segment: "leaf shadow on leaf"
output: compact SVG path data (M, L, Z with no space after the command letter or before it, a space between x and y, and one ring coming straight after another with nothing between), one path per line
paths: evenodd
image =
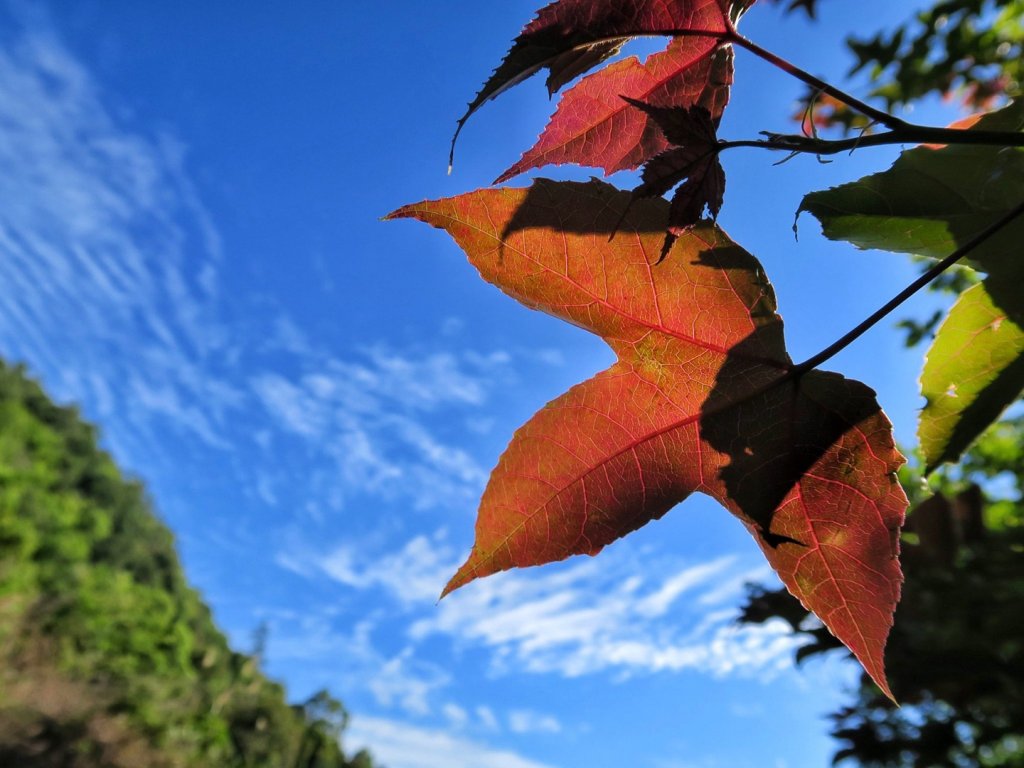
M996 310L1003 312L1004 320L1024 329L1024 301L1021 286L1024 281L1024 261L1021 245L1024 240L1024 219L1018 218L975 250L969 257L977 267L988 274L983 281L984 287ZM946 461L956 461L988 425L993 424L1009 406L1024 394L1024 357L1018 357L1003 368L986 384L984 388L959 414L953 428L949 433L942 454L929 462L929 470ZM979 234L979 219L962 221L955 218L948 223L949 234L958 248L962 248ZM981 371L968 368L963 371L965 378L977 376Z
M668 218L659 223L649 216L633 210L632 203L628 196L606 198L619 206L626 202L628 207L616 210L615 215L608 216L609 204L607 208L594 206L568 210L556 203L559 185L563 183L537 177L527 191L526 197L502 230L500 239L504 244L510 236L523 231L541 229L574 234L602 234L612 240L621 233L629 232L629 236L652 233L661 234L668 232L669 226ZM603 187L605 183L593 177L591 183ZM655 253L652 264L657 260Z
M1002 270L994 270L985 281L986 290L996 305L1006 313L1007 318L1024 328L1024 299L1022 299L1021 286L1024 281L1024 249L1018 243L1015 254L1019 262L1010 269Z
M945 433L941 442L941 449L928 456L927 472L931 472L943 462L956 462L987 426L995 422L1008 407L1024 394L1024 357L1018 357L996 372L961 410L957 412L951 429ZM1024 240L1024 218L1018 218L972 251L964 261L984 273L983 288L991 300L993 310L1002 313L1002 320L1024 329L1024 294L1021 290L1024 274L1021 244ZM951 216L945 223L944 239L959 249L971 242L1001 213L1010 211L1010 202L1019 203L1019 197L1006 197L995 211L984 210L969 216ZM974 350L966 349L955 358L957 375L968 381L984 376L991 362L988 356L979 357L978 346L984 351L992 342L980 337L970 343ZM933 432L946 418L936 416L931 407L935 394L924 392L929 405L925 408L919 430L924 430L927 422ZM1023 182L1024 164L1014 168ZM945 324L938 329L937 342L945 328ZM935 252L927 254L936 257L947 255ZM924 376L928 375L929 367L926 363ZM988 350L994 354L994 347Z
M709 249L700 251L693 263L715 269L750 269L750 256L740 248L718 248L713 250ZM765 291L773 291L766 277L762 271L758 269L758 278L763 285ZM771 312L770 308L766 306L764 311ZM756 310L753 317L760 316ZM771 302L774 306L774 294Z
M741 342L731 347L700 410L700 432L702 440L729 459L716 478L726 505L756 527L764 543L774 548L784 543L806 544L804 531L776 531L772 526L774 513L813 467L829 452L838 450L838 471L856 472L856 458L842 456L841 440L850 430L882 414L872 389L833 373L811 371L796 378L786 366L781 366L772 351L784 349L782 323L776 319L774 292L759 266L756 280L764 283L761 298L748 308L757 328ZM639 210L620 215L624 196L605 197L614 212L596 207L567 208L558 196L559 183L538 178L504 228L501 237L503 244L515 232L542 229L565 233L614 235L618 230L622 237L664 232L666 224ZM751 256L739 248L709 247L698 252L694 263L717 271L751 271ZM843 483L843 476L828 479ZM649 255L653 265L659 254Z
M974 250L965 261L969 263L974 262L980 270L991 275L998 275L1006 279L1024 279L1024 264L1021 259L1022 243L1024 239L1024 220L1019 218L991 237L985 243ZM956 222L948 228L957 248L963 247L976 237L990 224L1010 210L1009 205L1005 210L1001 209L996 210L982 220L964 225ZM1024 179L1022 179L1022 189L1024 189ZM1020 203L1019 198L1014 203Z
M895 476L904 459L895 448L891 426L868 387L835 374L799 371L787 355L774 294L757 260L716 227L702 224L679 239L666 260L656 266L669 211L664 200L630 200L630 194L595 180L588 184L539 181L531 188L506 188L406 206L391 218L415 218L450 232L484 279L530 308L541 309L602 336L616 353L617 363L550 402L515 433L483 493L473 551L445 589L446 593L488 574L595 552L662 515L695 491L712 497L741 520L785 584L849 646L886 692L882 651L899 594L898 532L907 502Z
M797 486L808 478L826 455L835 452L828 463L838 475L856 473L857 458L841 446L845 435L882 413L871 388L833 373L812 371L799 376L780 374L774 382L758 383L752 360L766 343L758 336L776 332L776 326L765 326L731 349L701 410L700 431L703 440L730 459L719 472L719 479L736 511L755 525L763 541L774 549L785 543L810 546L803 532L773 528L774 516ZM842 476L828 478L834 482L845 482Z
M655 226L650 217L632 216L628 210L623 218L620 211L616 211L616 215L609 217L607 208L592 206L583 206L577 209L567 209L559 204L558 195L561 183L538 177L526 191L526 196L502 230L500 240L505 243L511 235L524 231L542 229L575 234L602 234L610 236L626 228L639 234L662 231L666 228ZM605 183L595 177L590 181L598 189L606 187ZM618 196L606 197L606 200L619 203L624 199ZM617 226L615 222L621 218L621 224Z

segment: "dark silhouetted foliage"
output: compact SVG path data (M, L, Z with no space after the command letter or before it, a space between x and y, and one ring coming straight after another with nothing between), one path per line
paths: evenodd
M908 517L902 556L906 582L885 656L892 691L903 706L897 709L866 677L852 702L832 715L834 736L841 742L835 761L849 760L859 765L915 768L927 766L1018 766L1024 764L1024 642L1020 621L1024 597L1024 417L996 424L966 455L956 479L938 478L939 492L918 502ZM800 660L842 648L787 592L754 587L741 620L755 624L779 616L810 641L796 652ZM998 478L999 500L987 500L979 484L989 486ZM922 496L920 478L906 474L907 490Z

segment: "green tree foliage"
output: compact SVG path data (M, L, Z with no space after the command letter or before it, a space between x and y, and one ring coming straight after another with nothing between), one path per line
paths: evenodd
M927 96L958 99L971 111L990 109L1006 99L1020 97L1024 81L1024 0L941 0L891 30L882 30L870 36L855 34L848 38L847 45L855 60L849 74L865 73L872 84L871 97L882 102L888 111L908 106ZM840 125L848 129L866 127L870 121L844 105L829 99L819 100L819 94L812 91L805 97L805 107L812 108L817 125ZM818 0L772 0L789 11L802 9L812 17L816 15Z
M200 597L185 581L169 530L154 516L141 484L123 478L111 458L97 447L96 433L73 409L56 407L23 371L0 363L0 765L23 768L125 766L220 768L373 768L367 753L346 758L339 743L348 718L343 706L324 691L300 705L288 706L283 688L263 676L257 659L231 650Z

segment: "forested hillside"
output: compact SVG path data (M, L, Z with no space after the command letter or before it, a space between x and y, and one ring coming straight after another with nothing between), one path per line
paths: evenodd
M0 765L23 768L176 767L370 768L372 761L365 752L346 759L339 742L347 717L342 705L323 692L301 705L288 705L283 688L262 675L257 659L231 650L199 595L188 586L178 561L171 532L155 517L141 484L124 478L109 456L97 447L96 431L71 408L56 407L22 370L0 363Z

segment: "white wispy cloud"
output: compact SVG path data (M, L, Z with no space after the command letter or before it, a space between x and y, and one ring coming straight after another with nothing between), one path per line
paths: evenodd
M727 570L734 564L735 558L725 557L682 570L664 582L659 589L647 595L637 602L636 611L641 615L654 618L665 615L680 596L687 592L707 583Z
M459 716L454 709L462 709L453 703L439 701L438 693L451 685L451 674L436 664L417 658L414 647L408 646L390 657L381 651L375 634L380 632L377 618L362 619L349 629L347 620L340 617L338 611L303 612L277 611L264 614L270 632L266 654L276 663L292 661L326 663L348 693L365 690L380 707L397 710L414 717L424 718L439 710L450 718Z
M486 475L466 448L440 436L430 420L474 419L494 383L508 374L510 355L502 351L402 349L369 339L361 349L327 350L280 310L258 312L260 327L226 319L245 315L244 298L221 295L219 285L226 262L220 235L187 170L188 155L184 144L166 133L149 134L124 118L90 72L62 43L41 8L12 14L14 25L0 47L0 300L0 354L27 363L58 399L82 402L89 417L102 422L106 441L120 461L151 476L174 463L165 454L168 434L181 437L184 445L234 455L257 443L267 461L232 468L252 499L271 505L301 503L275 491L294 484L294 477L279 467L280 435L290 435L304 446L309 459L303 464L316 505L338 507L355 492L408 500L420 508L473 498Z
M10 36L0 52L0 167L0 280L4 308L0 315L0 341L5 355L30 362L58 397L89 401L106 423L108 438L126 454L146 456L154 421L172 425L211 447L223 447L217 424L238 401L238 389L212 378L201 368L220 351L224 336L211 310L217 294L216 270L221 258L221 243L185 172L183 147L168 136L149 136L124 128L104 103L103 93L86 69L62 46L45 22L36 17Z
M789 768L786 761L778 758L770 762L766 759L760 759L755 762L741 759L739 761L732 759L727 763L717 757L705 757L694 760L682 759L676 757L655 758L651 764L652 768Z
M486 356L468 353L462 362L450 353L432 354L418 361L378 348L371 350L370 356L376 370L372 372L378 392L417 408L431 409L445 402L467 403L477 405L485 400L485 391L480 378L465 370L467 363L479 371L487 371L507 364L511 360L507 353L497 352Z
M742 585L771 577L765 566L743 567L734 555L703 562L661 564L656 575L636 573L636 562L607 550L599 560L579 559L538 569L515 570L477 581L436 604L439 590L454 571L459 560L443 531L431 536L417 536L392 553L379 554L345 544L320 554L280 552L278 563L312 579L325 575L355 590L374 590L413 617L407 633L415 643L432 636L447 636L457 644L489 648L493 670L501 673L523 671L572 677L608 671L618 675L693 670L716 676L738 675L768 677L790 666L795 642L783 621L742 627L735 622Z
M442 713L451 727L457 730L463 729L468 723L470 719L469 712L464 708L452 702L448 702L442 706Z
M504 374L510 358L503 352L482 354L470 351L415 354L377 347L355 353L350 360L312 358L303 362L305 372L291 378L269 371L254 376L250 386L269 417L285 432L300 440L307 448L330 461L330 470L344 485L337 497L345 497L345 491L372 492L390 498L402 496L411 500L414 507L424 509L443 504L467 505L481 490L487 474L467 449L439 438L429 421L452 415L472 413L485 400L490 389Z
M425 728L390 719L355 716L345 737L346 748L351 752L364 746L371 749L376 759L390 768L451 768L455 766L471 766L475 768L552 768L549 764L539 762L509 751L495 748L453 735L446 731Z
M489 706L482 705L476 707L474 711L481 725L488 731L496 731L500 728L498 720L493 710Z
M316 579L325 576L341 584L361 590L372 588L383 590L391 599L408 606L430 605L437 600L441 590L457 564L453 551L447 541L446 533L442 530L430 536L422 535L414 537L398 550L384 554L375 553L362 546L347 543L336 546L324 554L318 554L302 547L276 554L276 562L282 567L300 575Z
M719 590L716 580L728 578L730 584L758 580L765 575L761 567L743 571L729 557L705 563L678 566L655 578L633 575L607 552L600 562L582 561L536 573L509 572L476 582L444 600L435 610L412 624L410 632L415 640L442 633L458 641L491 648L494 668L501 672L516 670L573 677L607 671L623 675L690 670L715 676L736 675L768 677L791 665L794 639L782 621L752 626L736 625L736 609L720 607L710 611L702 606L701 595ZM666 610L684 585L694 584L694 597L670 613Z
M431 698L433 693L449 684L451 677L434 666L418 662L409 648L393 658L377 665L367 685L380 706L389 707L396 706L413 715L426 716L432 711Z
M377 669L387 661L375 647L372 636L377 622L369 618L358 621L354 626L344 631L337 630L335 618L330 612L265 611L262 616L270 632L268 642L267 655L274 660L335 659L351 668L360 669L368 668Z
M508 722L509 730L517 734L540 733L555 734L562 731L561 722L553 716L543 714L529 710L514 710L508 713Z

